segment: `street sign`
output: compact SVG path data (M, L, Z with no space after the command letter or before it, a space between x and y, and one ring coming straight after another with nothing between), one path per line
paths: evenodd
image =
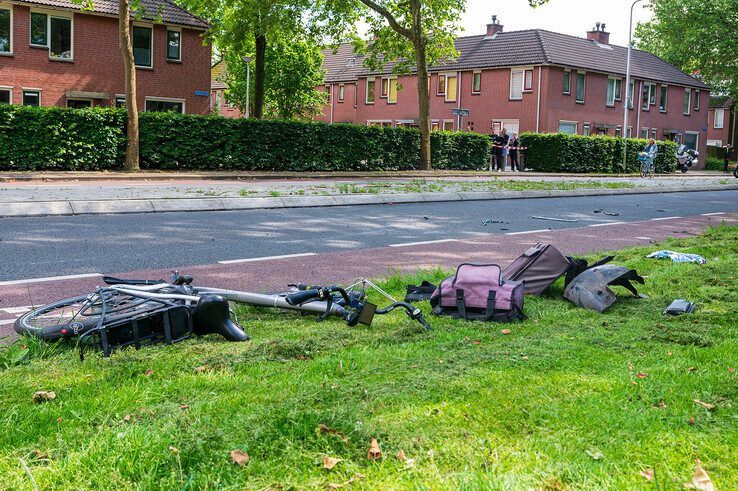
M195 97L196 96L206 97L209 96L209 92L207 91L199 90L195 90L194 93Z
M470 114L470 110L468 109L454 108L452 108L452 115L457 116L469 116Z

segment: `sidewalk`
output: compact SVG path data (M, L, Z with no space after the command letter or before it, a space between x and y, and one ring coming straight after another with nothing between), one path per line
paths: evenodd
M189 173L138 173L132 174L95 172L87 173L0 173L0 217L184 211L209 211L374 204L534 198L727 190L738 189L738 180L721 173L707 172L660 176L652 180L637 176L587 176L567 174L555 175L536 173L430 173L421 178L415 173L374 173L367 176L354 174L325 175L321 174Z

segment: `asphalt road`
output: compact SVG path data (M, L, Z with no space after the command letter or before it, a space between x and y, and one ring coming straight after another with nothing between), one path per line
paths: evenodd
M78 274L180 267L222 261L294 254L345 251L424 241L471 238L542 229L559 229L590 226L610 222L626 222L709 213L738 211L738 191L720 191L641 195L629 195L569 198L407 204L347 207L216 212L101 215L0 219L0 281ZM562 219L567 221L539 220L532 216Z

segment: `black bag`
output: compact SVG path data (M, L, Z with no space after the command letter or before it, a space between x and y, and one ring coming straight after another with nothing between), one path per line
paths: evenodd
M535 295L539 295L560 277L568 272L576 265L572 258L565 256L553 245L538 243L527 250L503 271L502 276L504 280L520 281L524 283L525 293Z

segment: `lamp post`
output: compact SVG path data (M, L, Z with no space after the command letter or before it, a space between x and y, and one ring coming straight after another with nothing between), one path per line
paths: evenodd
M624 99L623 120L623 125L622 129L624 154L623 155L623 171L627 170L627 144L628 112L631 101L630 92L630 81L631 59L632 42L633 18L634 9L635 5L644 0L634 0L630 9L629 32L627 51L626 78L625 84L626 96ZM635 83L634 85L632 99L635 99Z
M243 56L242 59L246 65L246 110L245 117L248 118L250 117L250 63L253 59L253 56Z

